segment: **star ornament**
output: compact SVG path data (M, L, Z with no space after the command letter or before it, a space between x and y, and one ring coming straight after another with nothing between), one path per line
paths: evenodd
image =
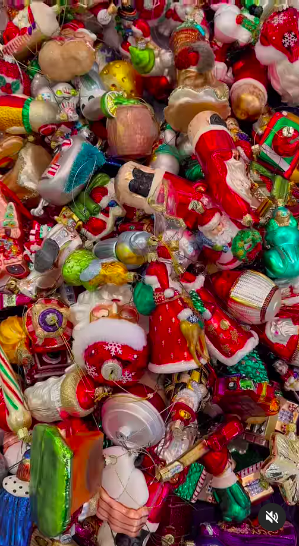
M261 474L265 479L268 482L275 485L277 484L283 497L287 504L291 505L295 505L299 503L299 438L295 436L295 438L278 433L274 433L271 437L270 444L270 450L271 454L266 460L261 470Z

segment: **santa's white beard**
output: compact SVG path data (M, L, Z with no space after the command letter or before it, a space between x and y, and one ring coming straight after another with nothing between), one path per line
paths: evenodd
M227 170L227 174L226 181L229 188L239 195L245 201L251 205L253 199L250 190L251 184L248 178L247 178L245 165L242 160L237 160L233 157L225 163Z
M273 87L282 97L282 101L287 103L290 105L298 105L299 101L299 60L293 63L289 62L288 59L284 59L284 60L274 65L274 64L269 67L268 72L269 78Z
M202 230L205 236L211 240L215 245L219 245L221 246L226 245L230 245L234 236L238 233L238 229L229 218L224 218L223 215L221 221L223 225L223 231L216 235L212 234L207 230Z

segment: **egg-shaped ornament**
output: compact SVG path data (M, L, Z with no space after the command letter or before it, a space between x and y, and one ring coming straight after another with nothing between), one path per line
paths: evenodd
M133 67L128 61L121 60L119 61L112 61L105 66L100 73L100 78L108 90L115 91L121 91L125 92L128 98L142 97L143 87L142 76L135 71Z
M129 104L118 107L114 118L108 119L107 124L108 141L112 155L128 159L140 158L151 155L154 142L158 139L159 133L159 127L151 107L144 102L139 104Z

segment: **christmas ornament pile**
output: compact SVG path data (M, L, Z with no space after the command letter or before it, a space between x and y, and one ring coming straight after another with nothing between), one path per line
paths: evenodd
M299 413L299 190L299 2L280 4L271 0L227 0L222 2L110 1L92 0L84 5L50 5L36 0L18 9L1 7L0 112L0 305L1 311L0 334L0 546L46 546L70 543L82 546L209 545L230 546L241 534L251 545L260 534L269 546L283 542L296 546L296 519L289 510L286 522L273 532L262 528L256 517L262 500L292 507L299 504L299 439L296 432Z

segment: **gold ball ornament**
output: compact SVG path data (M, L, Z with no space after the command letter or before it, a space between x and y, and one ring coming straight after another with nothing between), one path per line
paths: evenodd
M128 98L138 98L142 97L143 89L143 83L142 78L128 61L122 60L118 60L107 63L100 73L101 78L108 91L114 91L125 92Z
M253 122L257 120L263 112L266 105L267 99L267 94L260 89L256 86L252 84L244 84L239 86L235 91L233 86L230 95L233 114L240 120L244 121Z

